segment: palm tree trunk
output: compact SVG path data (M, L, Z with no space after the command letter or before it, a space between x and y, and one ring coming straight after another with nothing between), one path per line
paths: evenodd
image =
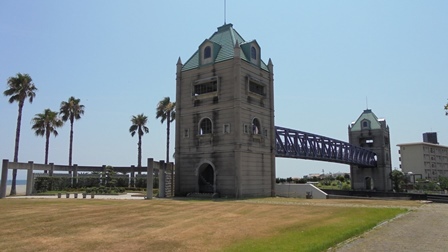
M24 103L24 101L19 101L18 112L17 124L16 131L15 143L14 158L13 162L18 162L19 143L20 139L20 131L21 125L22 111ZM17 169L13 169L12 176L12 181L10 195L16 195L16 185Z
M139 133L138 149L138 169L139 167L138 175L142 174L141 173L140 169L141 167L141 160L142 156L141 151L141 136Z
M70 168L71 168L72 164L72 150L73 146L72 148L73 142L73 120L70 120L71 124L70 132L70 136L69 151L69 164ZM69 174L73 174L72 173L71 169L69 170Z
M50 132L48 128L46 130L46 135L45 152L45 165L49 164L48 163L48 158L49 148L49 144ZM47 170L44 170L44 173L47 173Z
M170 116L168 112L167 114L167 140L166 159L166 164L170 163L169 162L169 145L170 129Z
M168 167L169 161L169 147L170 129L170 112L168 112L167 115L167 142L166 157L166 161L165 166L166 164L165 170L166 172L166 167ZM171 196L173 196L173 192L174 182L173 180L174 176L173 169L171 169Z

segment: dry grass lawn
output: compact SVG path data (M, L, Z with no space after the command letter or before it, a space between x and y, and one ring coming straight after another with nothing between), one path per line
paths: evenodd
M410 208L419 207L422 203L410 201L350 200L311 200L299 199L267 198L236 201L176 200L126 200L72 199L0 199L0 250L5 251L205 251L215 251L224 249L247 240L261 240L274 237L286 229L299 226L312 227L313 223L331 223L340 221L339 216L348 215L354 208L360 216L372 207L399 208Z

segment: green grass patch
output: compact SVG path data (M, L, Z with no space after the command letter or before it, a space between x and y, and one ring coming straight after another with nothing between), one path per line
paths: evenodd
M308 200L302 199L268 198L241 200L221 200L217 201L203 200L109 200L91 199L85 200L63 199L13 199L0 199L0 248L4 251L149 251L322 251L353 236L358 235L380 223L412 208L421 206L418 202L404 201L356 200Z
M224 251L323 251L344 241L352 237L359 235L381 223L407 211L406 209L396 208L342 208L338 209L334 209L334 213L331 217L320 220L314 220L298 225L294 225L281 229L275 236L251 239L247 239L224 249Z

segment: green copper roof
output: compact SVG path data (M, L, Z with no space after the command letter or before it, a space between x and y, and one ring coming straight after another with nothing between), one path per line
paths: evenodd
M363 112L356 121L351 124L350 130L353 131L361 131L362 127L361 123L365 120L368 120L370 123L369 127L373 130L376 129L381 129L381 125L380 121L385 121L382 119L378 119L378 117L369 109L367 109L363 111Z
M204 41L203 43L210 41L214 43L217 50L217 54L214 61L215 63L220 62L227 60L232 59L234 55L234 47L237 42L241 46L247 43L251 43L245 41L238 32L234 29L232 24L226 24L218 28L218 32L217 30L209 39ZM182 67L182 71L185 71L197 68L200 66L200 54L198 49L186 62ZM241 59L249 62L249 54L248 50L242 50ZM268 66L260 59L260 67L268 72Z

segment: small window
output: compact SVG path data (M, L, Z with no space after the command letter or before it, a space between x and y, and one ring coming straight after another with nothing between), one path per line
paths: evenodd
M230 124L224 124L223 127L223 133L225 134L229 134L230 132Z
M199 135L211 134L212 132L212 123L210 119L209 118L205 118L200 121L199 130Z
M256 60L257 58L257 52L256 48L252 46L251 49L251 59L252 59Z
M252 133L255 135L261 134L261 128L259 120L256 118L254 118L252 122Z
M184 129L184 138L188 138L189 136L189 129Z
M207 59L211 57L211 48L210 46L206 46L204 50L204 59Z
M245 134L249 134L249 127L246 123L245 125L244 123L243 130Z
M363 120L361 123L362 130L363 129L370 129L370 121L368 120Z
M264 129L264 137L268 137L268 130L266 129Z

